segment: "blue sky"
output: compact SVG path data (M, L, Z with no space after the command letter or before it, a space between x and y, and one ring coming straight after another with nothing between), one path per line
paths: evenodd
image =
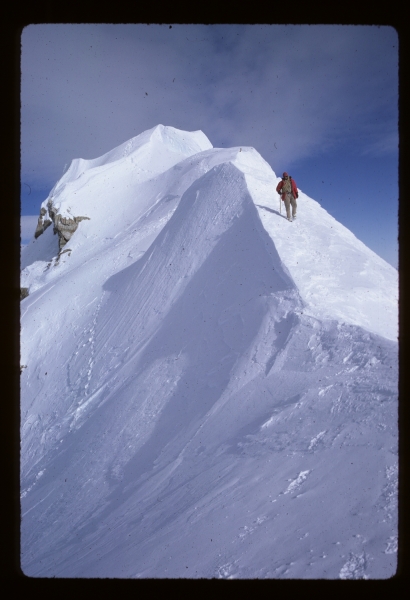
M254 146L278 175L285 170L291 173L300 189L316 200L367 245L391 264L397 268L398 154L398 37L394 28L382 26L290 25L60 25L29 25L22 32L21 89L21 202L23 243L32 237L40 205L73 158L95 158L143 131L160 123L187 130L201 129L215 147Z

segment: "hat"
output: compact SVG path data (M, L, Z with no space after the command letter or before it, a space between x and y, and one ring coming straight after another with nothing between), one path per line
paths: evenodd
M288 177L288 173L284 172L283 175L283 177Z

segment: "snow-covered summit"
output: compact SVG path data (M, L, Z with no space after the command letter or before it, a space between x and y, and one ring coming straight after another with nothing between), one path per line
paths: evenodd
M186 132L169 126L157 125L95 159L74 159L67 170L51 191L48 198L41 205L39 225L54 220L53 214L58 215L64 219L73 219L74 215L90 218L89 213L104 215L104 209L101 210L101 201L106 203L106 197L112 212L111 193L114 187L120 189L125 188L127 196L132 191L132 187L160 174L185 158L213 147L202 131ZM100 179L91 195L88 183ZM100 205L94 205L97 193ZM80 189L84 189L86 196L79 194Z
M395 572L392 556L397 549L395 495L397 475L397 272L360 242L316 202L300 192L297 221L289 223L280 212L276 186L279 179L255 148L214 149L202 132L185 132L159 125L93 161L75 161L44 202L42 218L54 221L22 251L22 284L30 293L21 303L21 433L22 563L24 572L33 576L98 577L337 577L346 578L389 577ZM53 230L63 236L66 228L73 228L63 248Z
M176 129L176 128L159 124L151 129L144 132L95 159L74 159L54 190L53 195L57 195L58 190L63 184L76 179L86 171L128 158L132 162L138 162L141 169L149 162L156 170L169 168L172 159L165 160L165 165L161 160L161 156L157 156L162 146L178 155L178 163L182 156L190 156L198 152L212 148L212 144L202 131L188 132Z

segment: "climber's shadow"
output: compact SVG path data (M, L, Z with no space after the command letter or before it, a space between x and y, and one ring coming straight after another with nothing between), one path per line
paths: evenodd
M287 218L286 215L281 214L279 211L273 209L266 206L259 205L255 205L258 206L260 208L267 210L267 211L277 215L280 216L285 219Z

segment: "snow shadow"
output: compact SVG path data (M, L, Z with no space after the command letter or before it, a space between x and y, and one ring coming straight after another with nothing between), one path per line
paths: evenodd
M273 269L270 252L277 252L268 236L263 240L260 230L255 236L258 216L246 211L222 237L201 267L190 280L183 293L163 320L160 328L148 344L139 362L141 372L147 370L152 363L181 355L187 364L176 388L161 414L150 440L141 452L145 457L135 460L130 470L135 478L138 462L144 471L158 451L158 446L164 446L194 421L198 426L204 416L223 393L230 379L232 367L248 348L258 332L269 305L264 300L268 295L287 289L289 285L283 277ZM267 252L265 243L271 246Z
M98 478L109 487L102 506L90 501L82 510L81 486L73 488L72 503L78 504L78 524L64 541L67 554L70 544L95 533L104 519L119 509L135 492L140 493L146 481L179 461L185 449L206 420L206 415L219 400L230 382L233 370L260 333L261 325L268 311L274 311L276 302L280 304L283 292L287 290L297 306L300 300L295 284L281 261L273 242L261 223L257 210L247 190L243 175L232 165L223 165L212 170L197 181L184 196L170 220L142 258L107 280L103 287L110 295L100 312L96 326L94 365L88 393L90 397L100 388L105 387L95 406L90 404L80 426L70 432L70 438L49 466L50 473L54 465L67 463L67 480L72 473L77 478L75 465L92 451L93 460L99 465ZM203 252L197 268L191 268L191 249L195 259ZM166 311L163 304L168 294L175 299ZM172 260L175 270L167 268ZM28 520L36 518L33 510Z
M164 385L169 391L166 400L156 408L152 406L152 412L158 411L152 430L145 442L121 468L121 474L111 471L107 475L113 487L112 492L106 499L108 503L98 521L128 499L155 469L159 459L162 467L175 461L201 426L209 410L217 403L230 381L232 368L248 349L257 335L267 311L272 309L272 296L285 290L295 289L293 281L285 271L277 266L282 265L273 242L263 227L252 200L248 197L242 216L232 219L232 226L222 235L199 269L195 272L140 356L132 377L128 377L121 389L117 389L114 399L108 401L98 409L101 422L117 418L118 409L127 411L130 420L147 391L147 384L163 393ZM110 278L103 288L116 294L129 275L136 276L145 268L143 260ZM91 519L81 531L84 535L92 531L98 524ZM135 425L143 427L145 423L140 422Z
M25 268L37 261L48 262L58 255L59 251L58 235L53 233L53 227L51 224L42 235L40 235L37 239L33 239L24 249L21 254L21 269Z
M265 368L265 375L268 375L274 364L278 354L284 350L290 338L295 326L297 326L299 320L296 314L292 313L283 318L280 322L275 323L274 327L276 336L274 350L267 362Z
M262 209L266 210L283 218L286 220L287 219L286 215L286 211L284 208L284 214L280 213L280 211L278 211L269 207L261 205L255 205Z

